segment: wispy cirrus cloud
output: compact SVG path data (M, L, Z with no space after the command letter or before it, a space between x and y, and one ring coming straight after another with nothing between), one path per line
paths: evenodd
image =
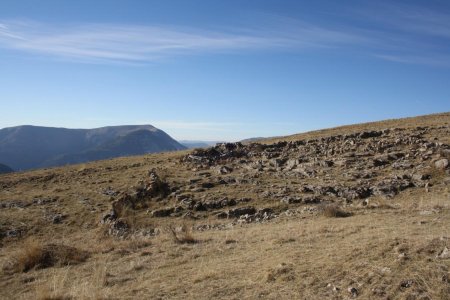
M27 21L0 21L0 47L62 59L80 62L142 64L158 61L172 57L210 53L241 53L266 50L277 51L301 51L307 49L319 49L345 53L349 51L384 60L399 63L449 67L450 63L449 49L450 45L450 13L415 6L393 3L368 5L360 10L351 10L345 15L336 15L325 23L320 17L306 23L304 20L264 14L255 25L238 28L223 28L207 30L200 28L192 28L157 25L110 24L79 24L53 25Z
M427 37L450 38L450 12L440 11L424 6L410 5L393 2L389 2L387 3L374 3L374 7L371 7L371 11L365 10L357 10L358 14L362 15L365 19L373 20L380 24L391 26L391 30L396 30L405 33L409 33L419 37ZM383 13L374 14L373 11L378 11Z
M368 8L353 10L353 15L367 23L371 24L370 27L375 29L374 34L379 37L379 46L372 49L373 55L378 58L389 61L400 63L432 66L435 67L450 67L450 11L432 9L431 6L404 4L393 2L385 3L374 3Z
M292 49L322 47L333 47L361 42L362 38L349 32L344 32L304 23L297 22L290 24L289 28L280 26L276 29L260 28L234 29L226 31L219 31L163 26L128 25L114 24L86 24L67 26L53 26L29 21L13 22L0 21L0 47L43 54L61 58L75 59L87 62L150 62L159 60L167 57L203 53L220 53L237 51L271 49Z
M402 54L382 54L378 55L374 55L377 57L384 60L400 63L409 64L424 65L438 67L450 67L450 55L444 55L422 56L413 56Z

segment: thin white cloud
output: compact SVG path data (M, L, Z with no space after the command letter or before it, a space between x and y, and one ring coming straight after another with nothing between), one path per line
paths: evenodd
M359 21L372 28L376 28L372 36L378 36L378 47L374 47L371 51L377 58L398 63L422 65L437 67L450 67L450 55L448 55L450 43L450 13L443 10L432 9L428 6L420 5L403 4L392 1L383 3L373 2L368 7L352 10L353 16L357 16Z
M361 38L350 33L337 31L299 22L290 24L291 28L279 28L275 30L261 29L232 30L228 32L218 31L210 31L162 26L149 26L106 24L89 24L69 26L52 26L31 22L0 22L0 46L19 50L45 54L62 58L82 60L88 62L102 61L109 62L149 62L172 56L201 53L282 48L295 48L332 47L359 42Z
M384 13L376 14L365 14L369 18L374 19L384 23L393 25L395 29L396 29L411 33L415 35L420 35L432 37L450 38L450 14L442 11L433 10L425 6L421 6L402 4L393 2L389 2L376 6Z
M424 65L428 66L443 67L450 67L450 55L444 56L446 55L438 55L427 57L422 56L404 55L394 55L383 54L379 55L374 55L377 57L386 60L394 62L409 64Z
M259 16L265 26L256 26L210 30L204 30L197 28L120 24L93 24L51 25L28 21L0 21L0 47L49 56L70 61L93 63L117 63L133 65L159 61L170 57L208 53L222 53L269 50L278 51L295 51L307 49L321 49L325 51L361 53L365 55L392 62L446 67L450 66L450 58L447 53L450 42L450 15L443 12L434 11L420 7L392 4L375 4L362 10L352 10L348 16L337 16L326 25L319 20L310 23L297 19L271 15Z

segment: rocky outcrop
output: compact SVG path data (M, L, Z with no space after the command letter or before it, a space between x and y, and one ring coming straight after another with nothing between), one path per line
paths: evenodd
M305 194L311 194L328 199L351 201L368 198L374 196L392 197L409 188L429 186L434 168L448 172L448 158L450 154L450 145L431 140L427 140L427 136L437 131L448 132L448 127L419 127L406 130L395 128L376 131L370 131L306 140L268 144L253 143L244 145L240 143L219 144L214 147L195 151L183 158L182 162L197 169L211 169L222 170L221 175L244 173L256 177L260 174L270 175L277 178L315 181L314 185L305 186L295 194L291 191L284 193L282 189L265 191L260 194L266 198L275 198L287 204L298 204L305 203ZM347 177L351 180L337 182L332 179L334 178ZM321 202L319 199L307 202Z
M139 183L132 193L119 193L109 188L103 190L102 194L118 198L112 204L112 211L105 216L104 221L119 219L124 209L135 209L151 207L148 211L150 217L159 218L180 217L194 219L207 218L211 216L236 224L268 221L275 217L319 213L321 205L336 204L369 206L372 197L392 198L408 189L420 188L428 191L436 181L449 176L448 159L450 155L450 146L428 137L448 134L449 128L422 127L409 129L398 129L394 128L376 131L370 131L305 140L267 144L222 143L210 148L193 150L179 161L180 166L193 171L192 177L173 183L171 187L158 176L154 170L150 171L147 178ZM220 191L234 187L243 197L226 197ZM155 203L163 199L164 206L160 207ZM257 206L263 203L266 208L262 209Z
M132 194L124 193L118 199L113 201L111 205L112 207L111 211L105 214L102 219L102 222L110 222L115 220L123 214L124 210L129 209L133 210L139 207L145 206L146 201L153 200L159 200L167 196L169 192L169 187L167 183L160 179L155 170L153 169L149 171L148 176L144 181L140 181Z

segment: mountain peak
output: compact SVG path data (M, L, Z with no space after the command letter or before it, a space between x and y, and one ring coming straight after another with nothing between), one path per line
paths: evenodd
M5 128L0 130L0 156L5 163L19 170L77 163L123 156L168 151L181 150L186 148L163 131L149 124L143 125L131 125L109 126L91 129L73 129L27 125Z

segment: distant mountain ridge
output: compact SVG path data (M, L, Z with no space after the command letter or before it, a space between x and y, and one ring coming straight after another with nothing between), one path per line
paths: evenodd
M0 174L2 174L14 172L14 170L8 166L0 163Z
M113 126L90 129L74 129L47 127L25 125L0 129L0 160L15 170L22 170L86 162L94 160L106 159L116 157L187 149L163 131L151 125L137 125Z

